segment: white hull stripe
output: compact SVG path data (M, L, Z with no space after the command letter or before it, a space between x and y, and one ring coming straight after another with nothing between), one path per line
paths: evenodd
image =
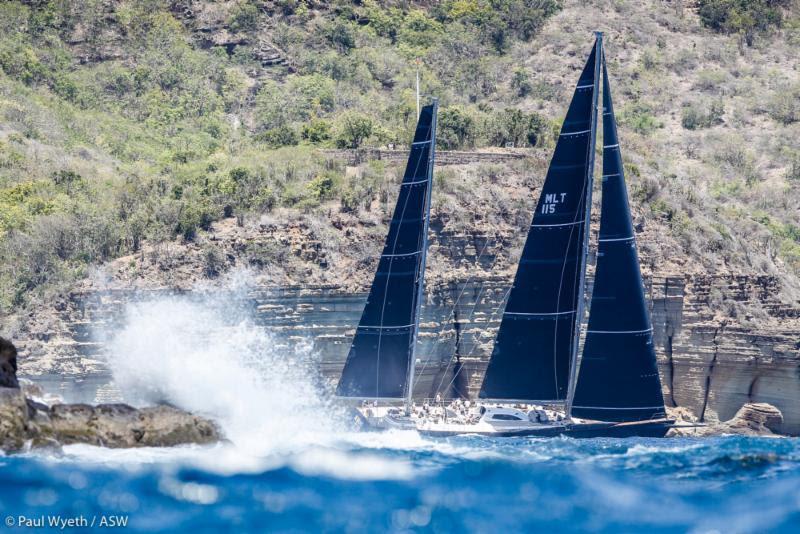
M652 327L647 329L642 330L622 331L611 331L591 330L587 330L587 335L588 333L597 334L630 334L647 333L653 331Z
M615 144L613 145L604 145L603 149L608 149L615 148L619 147L619 144Z
M559 136L579 135L586 134L590 132L592 130L584 130L582 131L566 132L562 132Z
M412 182L405 182L400 184L402 188L402 186L412 185L424 183L428 182L428 180L427 179L423 179L425 180L421 180Z
M415 251L415 252L400 254L382 254L381 257L391 258L394 257L404 257L413 256L421 253L421 251Z
M597 240L600 242L612 242L625 241L629 241L634 239L634 235L629 237L621 238L601 238Z
M574 408L585 409L608 410L652 410L659 409L663 410L664 406L634 407L607 407L585 406L581 406L573 405L573 410Z
M559 227L572 226L576 225L581 224L585 221L583 220L575 222L558 224L532 224L531 227L539 228L540 227Z
M576 312L576 310L572 310L570 311L550 313L534 313L512 312L504 312L504 315L508 315L531 316L554 316L561 315L572 314Z

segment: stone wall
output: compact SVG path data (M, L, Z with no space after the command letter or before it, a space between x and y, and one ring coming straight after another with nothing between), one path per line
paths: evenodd
M541 158L545 156L539 151L518 149L520 150L508 150L501 152L483 151L436 151L435 160L437 166L450 165L462 165L476 163L503 163L530 158ZM394 162L405 162L408 158L408 150L367 148L361 149L322 150L322 153L334 159L340 160L351 166L374 160L380 160Z

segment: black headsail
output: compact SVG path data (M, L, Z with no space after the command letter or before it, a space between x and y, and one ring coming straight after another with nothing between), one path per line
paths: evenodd
M596 271L587 330L571 414L583 418L606 421L636 421L664 417L665 411L652 337L652 327L645 299L643 285L639 266L607 71L603 59L603 125L604 139L601 216Z
M435 137L437 103L422 107L399 195L377 271L337 388L337 396L365 398L402 398L412 388L413 362L426 255Z
M480 398L549 401L558 401L566 398L570 359L572 354L583 258L582 253L586 200L591 171L593 128L593 107L598 86L595 74L598 44L596 43L581 74L562 128L539 199L480 393Z

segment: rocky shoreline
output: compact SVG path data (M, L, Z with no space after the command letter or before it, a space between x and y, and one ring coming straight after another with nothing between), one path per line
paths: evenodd
M706 437L724 435L762 436L783 436L780 431L783 423L783 417L780 410L767 403L747 403L739 409L735 416L729 420L720 422L718 421L702 423L688 410L684 408L667 409L668 416L676 420L676 426L668 432L667 437Z
M48 404L37 398L42 392L33 385L20 385L16 375L16 350L10 342L0 338L0 435L0 450L13 453L35 448L60 449L62 445L85 444L114 448L153 447L165 447L188 444L206 444L222 440L221 431L214 422L171 406L160 406L137 408L124 404Z

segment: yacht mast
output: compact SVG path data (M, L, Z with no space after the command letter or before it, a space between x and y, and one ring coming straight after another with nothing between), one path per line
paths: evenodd
M425 206L425 213L422 250L418 273L419 281L417 289L415 308L414 332L411 341L410 361L408 367L407 390L405 402L405 410L408 415L411 409L414 385L414 377L417 353L417 344L419 328L421 304L424 293L424 276L425 272L428 246L428 235L430 216L431 195L433 182L433 171L435 155L436 133L438 110L438 98L432 98L432 104L433 108L431 125L430 146L427 176L429 181L426 193Z
M598 112L599 93L601 69L603 58L603 33L596 30L594 85L592 98L591 127L587 170L588 174L587 189L585 200L585 210L582 252L582 264L580 270L580 276L577 314L575 320L572 351L570 363L567 395L565 403L565 411L567 419L571 418L572 405L575 393L575 386L577 374L578 356L581 326L585 313L585 285L592 206L593 179L595 160L595 152Z

